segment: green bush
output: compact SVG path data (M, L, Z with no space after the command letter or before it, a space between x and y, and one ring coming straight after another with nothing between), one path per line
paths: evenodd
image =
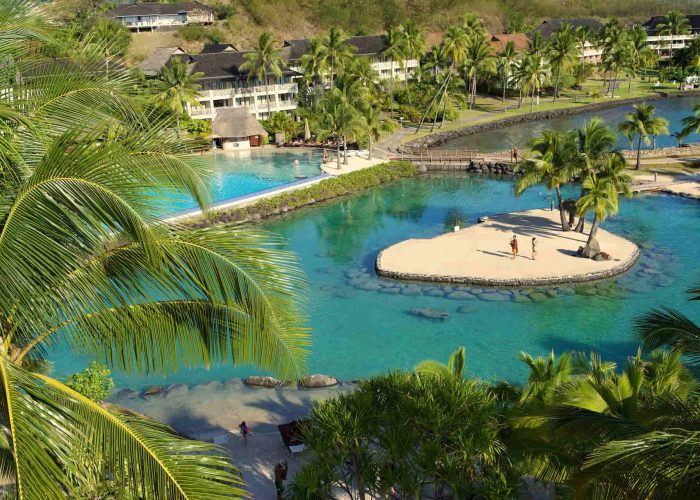
M185 40L189 42L203 41L207 35L207 30L203 26L197 25L189 25L178 28L178 32L181 37Z
M190 118L186 118L181 121L182 126L191 136L199 138L208 136L211 132L211 125L209 121L205 120L195 119Z
M69 375L66 381L67 386L87 397L95 401L106 399L115 385L110 375L110 370L103 365L93 361L86 369L81 372Z
M305 206L315 202L328 200L355 193L399 179L412 177L418 175L418 168L413 163L400 161L390 161L379 165L325 180L306 188L264 199L249 206L215 213L210 216L210 223L225 221L244 221L254 214L258 214L263 217Z
M235 12L235 7L230 4L218 4L216 7L216 14L218 20L224 20L234 16Z
M420 121L422 114L415 106L406 105L402 105L398 107L398 112L401 117L406 121L416 123Z

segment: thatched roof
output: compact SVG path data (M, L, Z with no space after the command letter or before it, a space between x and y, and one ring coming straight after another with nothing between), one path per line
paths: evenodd
M220 108L216 110L216 114L212 122L212 137L217 138L248 137L257 135L266 136L268 135L264 128L253 116L247 107L241 107L237 108Z

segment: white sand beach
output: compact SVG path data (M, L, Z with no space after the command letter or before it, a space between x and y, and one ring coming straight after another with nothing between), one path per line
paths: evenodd
M611 255L612 260L599 262L575 256L577 249L585 245L588 235L574 232L561 232L560 217L558 210L533 210L493 216L488 221L430 239L410 239L389 247L380 254L377 263L380 274L395 275L401 274L412 279L423 279L433 281L450 280L468 283L515 285L525 283L535 283L581 281L591 274L610 272L627 264L639 254L635 244L604 230L599 230L597 238L603 251ZM515 234L519 239L519 256L511 260L510 239ZM532 260L531 241L532 237L537 237L537 260Z

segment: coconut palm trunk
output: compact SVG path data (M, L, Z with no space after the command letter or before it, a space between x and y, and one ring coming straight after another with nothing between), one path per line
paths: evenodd
M506 87L507 83L506 78L506 73L504 69L503 73L502 84L503 89L502 90L502 102L505 102L506 98Z
M176 127L176 135L178 139L181 139L180 117L180 113L178 112L175 113Z
M341 169L340 150L340 137L336 135L336 153L337 169L339 170Z
M476 71L475 73L472 80L472 96L470 106L470 110L472 109L475 104L476 96L477 80Z
M348 165L348 146L347 139L346 135L343 135L344 156L343 164L346 165Z
M392 58L390 65L390 69L391 73L389 83L389 87L390 93L389 97L390 113L392 120L394 116L394 98L393 94L394 82L393 84L394 76L394 62Z
M559 212L560 212L560 218L562 229L562 231L566 232L571 230L566 212L564 206L560 187L558 185L555 189L557 195Z
M555 81L553 102L556 102L558 93L559 82L560 78L560 68L557 68Z
M535 86L533 85L531 96L531 99L530 112L531 114L534 110L534 106L535 90Z
M267 110L267 117L268 119L271 117L270 110L271 112L270 102L269 83L269 79L267 69L265 72L265 90L266 94Z
M641 159L642 139L641 133L639 136L638 142L637 153L636 164L635 169L638 170L640 169Z
M372 149L373 145L372 134L370 131L368 138L368 160L371 160L372 158Z
M586 245L586 247L590 247L591 244L593 240L595 240L600 223L597 214L594 218Z

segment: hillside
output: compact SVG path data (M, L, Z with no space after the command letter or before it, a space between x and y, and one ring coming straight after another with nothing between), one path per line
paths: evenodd
M458 21L465 12L474 12L484 19L488 29L495 32L528 30L546 18L586 16L606 17L615 16L632 21L641 21L652 15L663 14L674 7L687 12L700 10L700 0L198 0L218 9L221 19L211 28L206 29L202 40L185 39L177 33L141 34L134 37L129 57L134 61L142 59L158 46L179 45L191 50L197 50L210 33L219 41L231 43L240 49L247 49L261 31L271 30L278 39L308 37L322 32L336 25L351 34L369 34L381 32L388 27L412 19L429 31L442 31L446 26ZM53 7L68 19L81 9L94 4L94 0L54 0Z

